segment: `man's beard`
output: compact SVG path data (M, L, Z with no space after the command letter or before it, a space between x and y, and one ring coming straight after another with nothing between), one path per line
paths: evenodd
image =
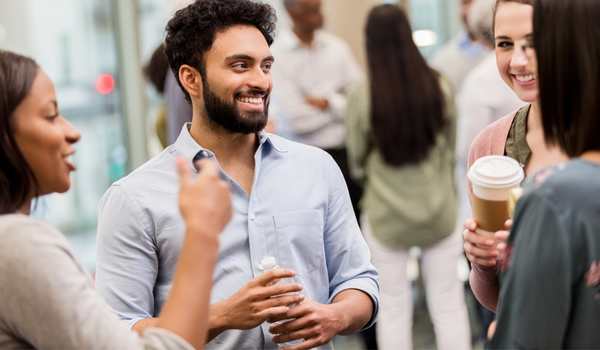
M268 115L269 99L265 97L263 112L253 112L242 115L235 104L235 94L233 103L229 103L223 100L213 93L205 79L203 79L203 95L205 108L208 116L208 119L228 131L235 133L249 134L258 132L264 129L268 120ZM267 96L266 92L258 90L251 90L247 92L248 95L263 96Z

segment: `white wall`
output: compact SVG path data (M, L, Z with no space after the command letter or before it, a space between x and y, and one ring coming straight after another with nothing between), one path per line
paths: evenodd
M32 47L30 18L26 16L21 16L20 14L29 12L29 0L22 0L20 1L4 1L0 2L0 48L15 51L27 55L31 55L32 51Z

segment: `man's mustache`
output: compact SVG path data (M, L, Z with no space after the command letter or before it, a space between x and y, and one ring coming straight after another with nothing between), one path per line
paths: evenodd
M235 95L236 98L242 96L257 97L264 98L262 97L267 97L269 95L269 91L256 88L252 88L254 89L248 89L237 92Z

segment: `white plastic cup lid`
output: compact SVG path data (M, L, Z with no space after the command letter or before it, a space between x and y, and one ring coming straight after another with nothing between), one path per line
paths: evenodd
M469 170L467 175L472 184L478 186L493 189L511 188L519 185L524 178L524 173L522 168L518 162L512 158L505 156L487 156L477 159Z

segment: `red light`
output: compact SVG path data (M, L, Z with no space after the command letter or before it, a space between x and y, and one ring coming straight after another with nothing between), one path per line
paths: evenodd
M115 85L115 81L112 75L110 74L100 74L96 80L96 82L95 86L98 93L102 95L107 95L113 92Z

